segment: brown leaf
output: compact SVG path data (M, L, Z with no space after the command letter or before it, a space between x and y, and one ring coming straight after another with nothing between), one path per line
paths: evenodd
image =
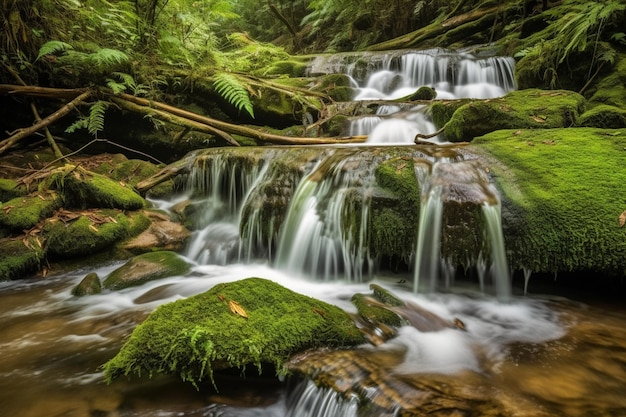
M542 141L543 144L550 145L555 145L556 143L556 141L554 140L546 140Z
M323 318L325 319L325 312L322 310L315 307L313 307L312 310L315 313L319 315Z
M97 228L98 227L95 227L92 223L91 225L90 223L89 228L96 233L98 233L99 232Z
M619 217L619 225L620 227L624 227L626 224L626 209L624 212L623 211Z
M540 123L545 123L548 117L539 115L540 116L533 116L531 117L535 122Z
M225 301L225 297L223 295L219 294L218 293L217 297L220 301L224 302Z
M235 301L231 300L229 302L229 307L232 313L233 313L242 317L247 318L248 318L248 314L247 313L240 304Z

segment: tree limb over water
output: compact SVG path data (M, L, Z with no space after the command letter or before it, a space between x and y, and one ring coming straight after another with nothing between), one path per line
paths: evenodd
M16 95L33 98L63 99L72 100L56 112L48 116L40 122L21 130L0 142L0 156L21 140L44 128L64 116L91 96L96 95L106 98L120 107L126 110L146 115L192 130L211 134L220 137L234 147L240 144L230 135L237 135L250 138L261 144L286 145L310 145L352 143L363 143L367 136L336 137L292 137L265 132L260 128L255 128L226 122L191 112L160 102L138 97L123 93L115 93L106 89L91 90L83 89L62 89L43 87L0 84L0 94L12 96Z

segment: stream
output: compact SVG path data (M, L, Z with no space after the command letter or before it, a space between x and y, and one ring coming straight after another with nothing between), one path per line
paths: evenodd
M424 107L379 106L377 115L355 119L347 128L351 134L370 134L370 142L363 147L325 148L294 182L294 191L282 223L253 209L252 201L263 201L263 185L277 180L268 163L252 167L230 166L217 157L212 166L191 173L184 192L168 201L152 202L167 211L183 200L196 197L204 207L189 247L180 255L193 265L191 273L85 297L73 297L70 291L91 271L103 278L124 262L116 261L49 277L0 283L0 417L309 417L394 416L416 403L426 416L626 416L626 307L611 297L598 301L591 292L579 291L508 269L496 190L479 174L474 163L463 158L425 154L415 158L422 197L419 230L412 259L413 270L388 271L363 248L368 231L364 228L346 236L341 221L358 205L363 227L369 222L374 165L363 168L365 174L354 175L361 153L373 148L411 144L416 133L433 133L435 129ZM462 320L466 331L450 329L428 332L409 326L400 327L397 336L376 347L369 345L354 348L350 364L362 362L367 372L358 381L371 403L393 403L384 414L362 405L354 395L346 399L331 390L297 378L278 379L272 374L216 373L217 393L209 383L197 389L173 376L153 376L105 384L100 367L116 354L133 329L160 305L206 291L217 284L251 277L267 278L293 290L355 312L349 298L356 293L369 293L371 282L383 286L407 302L445 318ZM436 88L439 98L498 97L514 89L512 59L433 50L426 53L396 53L371 57L365 69L352 57L313 62L310 73L341 72L349 74L359 88L359 100L385 100L405 96L424 84ZM476 188L491 252L472 259L472 272L461 278L440 254L442 195L448 180ZM331 365L344 370L342 351ZM356 205L346 190L361 196Z

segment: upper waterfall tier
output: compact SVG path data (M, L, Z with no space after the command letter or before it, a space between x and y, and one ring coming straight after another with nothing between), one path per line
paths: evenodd
M316 57L309 66L308 73L314 75L333 73L343 73L351 76L358 90L355 100L397 99L409 95L421 86L428 86L437 90L437 98L442 99L465 98L488 98L499 97L516 88L515 84L514 69L515 63L513 58L496 56L480 57L467 52L452 51L439 49L420 51L396 51L380 53L338 54Z

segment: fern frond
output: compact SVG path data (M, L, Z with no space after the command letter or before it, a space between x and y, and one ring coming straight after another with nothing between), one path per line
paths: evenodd
M250 116L254 118L253 105L248 92L243 84L233 75L225 73L218 73L214 78L214 86L217 93L219 94L231 104L235 107L240 110L244 109Z
M90 108L90 113L88 119L87 128L90 133L95 136L100 131L104 130L104 115L110 103L103 101L99 100L93 104Z
M106 81L107 86L115 93L119 93L125 91L129 88L134 91L136 88L135 80L131 75L121 72L114 72L110 74L118 79L118 80L111 78L107 78Z
M60 52L64 52L68 50L72 50L73 49L72 45L61 41L54 40L45 43L40 47L36 61L42 57L48 55L54 54Z
M124 53L120 51L115 49L106 48L102 48L89 55L89 59L95 66L102 67L108 67L116 65L123 64L129 62L129 57Z
M86 129L88 125L88 118L86 117L80 117L79 119L74 122L64 130L67 133L73 133L77 130L82 129Z

